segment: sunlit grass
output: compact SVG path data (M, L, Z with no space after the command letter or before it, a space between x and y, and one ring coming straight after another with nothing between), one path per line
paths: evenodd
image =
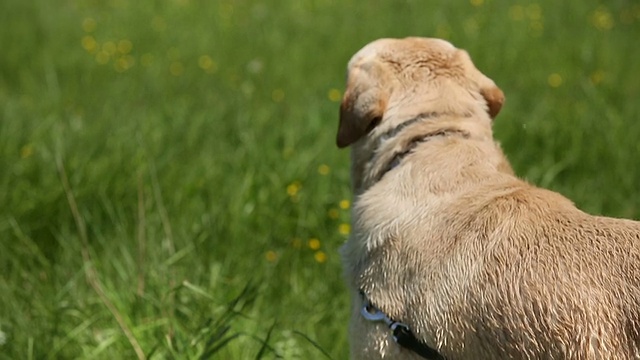
M338 108L343 93L345 65L351 55L370 40L386 36L441 36L468 50L477 65L506 91L507 104L495 122L496 135L521 177L566 194L588 212L640 218L640 172L637 168L640 132L640 51L635 44L640 34L640 6L627 1L603 6L577 0L522 2L479 0L449 2L385 1L367 5L354 1L307 1L272 3L256 1L70 1L65 3L7 0L0 5L0 114L0 240L0 358L17 359L44 358L222 358L342 359L347 356L348 299L343 284L338 249L350 232L349 154L334 147Z

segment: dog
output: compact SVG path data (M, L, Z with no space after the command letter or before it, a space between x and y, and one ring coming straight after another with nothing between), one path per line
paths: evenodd
M337 144L340 148L351 146L351 173L353 193L352 234L340 250L352 304L349 330L351 359L640 359L640 222L589 215L576 208L572 202L558 193L538 188L516 177L500 146L493 138L492 123L504 104L504 95L494 82L476 68L467 52L437 38L378 39L358 51L349 61L346 88L340 108Z

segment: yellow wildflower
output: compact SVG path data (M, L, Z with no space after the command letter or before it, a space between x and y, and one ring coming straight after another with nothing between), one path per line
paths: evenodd
M340 90L333 88L329 90L328 95L329 100L333 102L340 102L342 95L340 91Z
M102 46L102 51L108 55L111 56L115 54L117 50L117 45L112 41L106 41Z
M592 84L597 85L601 83L604 79L605 76L604 71L600 70L597 70L590 75L590 79Z
M302 184L298 181L294 181L294 182L288 185L286 190L288 195L292 197L297 195L301 188L302 188Z
M275 262L277 259L278 258L277 253L271 250L270 250L265 253L265 257L268 262Z
M338 209L334 208L330 208L332 209L329 209L328 214L327 212L328 217L335 220L336 219L339 217L339 213Z
M290 157L294 155L294 149L290 147L285 147L282 152L282 155L284 159L287 159L292 158Z
M170 64L170 69L169 67L170 73L174 76L179 76L183 74L184 70L184 65L179 61L175 61Z
M310 240L309 238L308 244L309 248L313 250L317 250L321 247L321 243L319 239L315 238L311 238Z
M553 74L550 74L547 80L549 85L552 87L556 88L562 85L563 81L563 80L560 74L556 73L551 73Z
M509 8L508 12L509 14L509 18L514 21L519 21L523 20L524 16L524 9L522 5L514 5Z
M330 168L329 166L325 164L321 164L318 168L318 173L321 175L328 175L330 172Z
M127 39L123 39L118 42L117 47L118 52L124 55L130 53L133 47L133 45L131 41Z
M529 19L534 21L541 20L542 16L542 9L539 4L533 3L535 4L531 4L526 7L526 12Z
M349 235L351 231L351 227L350 224L346 223L341 223L338 228L338 232L342 235Z
M350 201L345 199L339 202L339 207L344 210L349 209L350 205Z
M593 26L602 31L610 30L614 25L614 19L612 15L606 7L600 6L592 13L591 18L591 22Z
M28 145L24 145L20 150L20 157L23 159L27 158L33 155L34 149L32 144L26 144Z
M445 24L438 24L436 28L436 37L446 39L450 37L451 30L450 27Z
M543 34L544 28L544 23L541 21L537 20L530 22L529 27L530 31L533 37L539 37Z
M314 255L314 259L319 263L323 263L326 262L327 258L327 256L325 252L321 251L317 251Z
M98 44L94 37L90 35L86 35L82 38L81 42L82 46L85 50L91 54L94 54L98 49Z
M199 67L207 73L210 74L215 73L217 70L217 65L210 56L206 55L203 55L199 57L198 62Z
M135 63L135 59L130 55L126 55L117 59L114 64L114 68L119 72L123 72L127 70L132 67Z
M97 27L97 23L95 19L88 17L90 18L85 18L82 23L82 27L85 32L89 33L95 31L96 27Z
M109 62L110 58L109 54L103 51L98 51L95 57L96 61L97 62L102 65L106 64Z

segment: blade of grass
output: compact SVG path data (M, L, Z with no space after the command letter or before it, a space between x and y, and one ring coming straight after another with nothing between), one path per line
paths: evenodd
M123 316L107 296L99 280L90 255L88 237L85 222L79 211L76 200L70 185L66 171L61 158L57 155L56 160L57 170L73 217L82 243L81 249L81 253L85 266L85 275L88 282L100 299L103 304L107 307L125 335L135 352L138 359L146 359L145 355L141 347L130 328L126 323Z
M220 340L216 335L209 340L207 345L216 345L211 348L207 350L201 355L200 359L207 359L209 358L233 340L239 337L241 335L236 333ZM225 328L221 335L224 335L230 328Z
M138 297L144 297L145 281L145 274L144 270L145 266L146 250L146 217L143 181L142 173L138 173L138 205L137 209L138 215L137 233L138 253L138 265L137 292Z
M267 332L266 337L264 340L259 340L262 344L261 348L260 349L255 358L257 360L261 359L264 355L266 350L270 350L275 353L274 349L269 346L268 343L271 337L273 331L276 325L276 321L274 321L272 325L270 327Z
M155 202L159 212L161 221L166 238L165 241L168 253L167 258L172 258L175 254L175 247L172 228L168 213L163 198L162 193L158 179L156 166L154 161L150 160L150 169L151 181ZM168 310L163 307L162 314L171 319L175 319L175 292L172 291L168 293ZM176 285L175 275L171 268L171 264L168 265L169 279L169 287L172 288ZM173 341L175 330L171 321L169 322L168 337L168 341Z
M327 358L331 360L333 360L331 356L318 344L313 340L310 338L305 334L299 331L295 330L294 329L293 333L299 336L300 336L306 340L318 350Z

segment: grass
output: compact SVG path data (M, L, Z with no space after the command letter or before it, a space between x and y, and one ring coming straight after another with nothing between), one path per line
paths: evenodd
M630 1L610 1L606 5L578 0L526 2L479 0L456 2L381 1L373 3L321 0L268 2L173 0L169 1L71 0L61 2L6 0L0 4L0 114L0 276L0 359L227 358L341 359L347 357L346 325L350 314L337 250L349 232L349 187L348 154L335 149L334 140L346 62L361 46L378 37L440 36L469 51L478 67L499 84L508 97L506 106L496 120L495 131L518 174L532 182L562 192L587 212L640 219L640 144L640 47L640 6Z

